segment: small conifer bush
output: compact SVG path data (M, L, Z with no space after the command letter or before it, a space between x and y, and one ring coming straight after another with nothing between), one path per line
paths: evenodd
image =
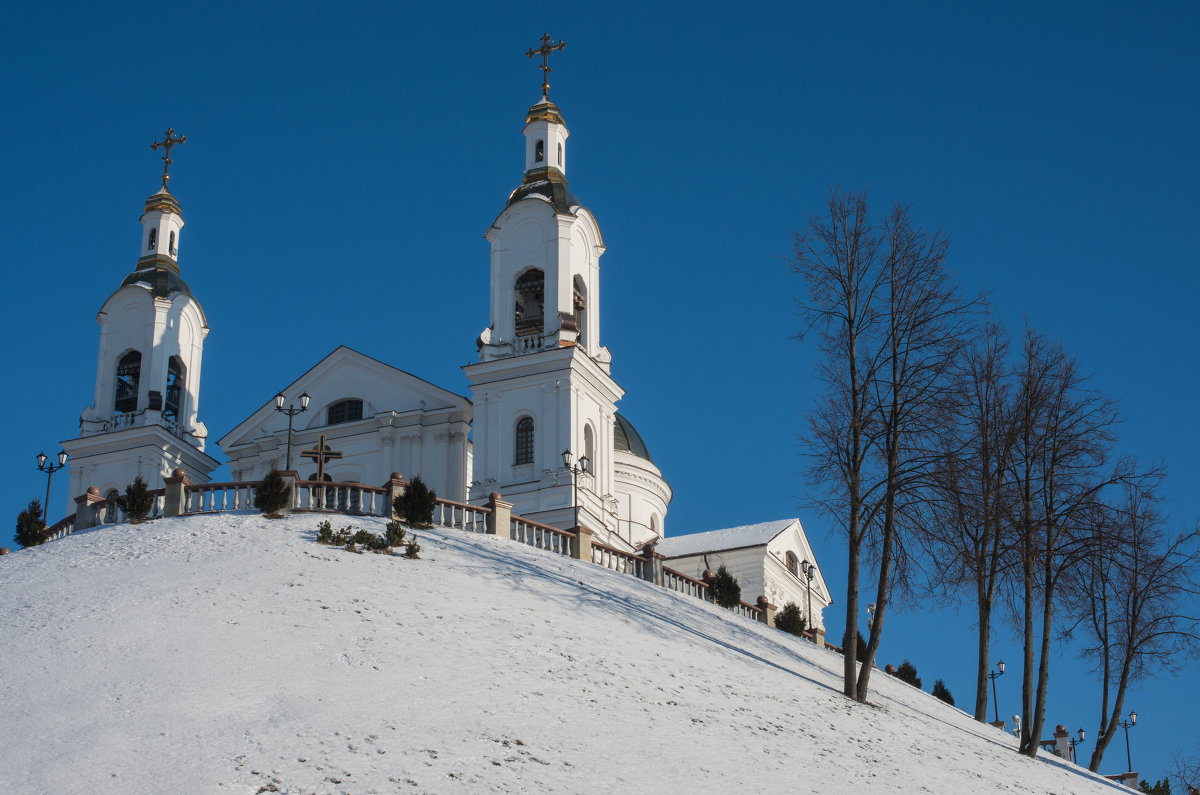
M386 541L390 546L397 547L404 544L406 532L401 521L389 521L386 527Z
M731 608L737 607L741 601L741 589L736 579L728 571L725 566L720 565L709 587L710 596L715 603L722 607Z
M140 476L136 476L134 481L127 486L126 493L121 499L121 506L131 522L138 523L145 519L153 508L153 497L146 483Z
M336 546L343 546L351 541L352 533L352 527L350 526L334 530L329 520L323 520L318 526L317 542L324 544Z
M923 682L918 675L916 667L906 658L896 671L895 676L915 687L921 688Z
M419 553L421 548L418 542L417 536L414 533L410 540L405 543L405 558L415 559L419 558Z
M255 490L254 505L269 517L280 517L282 511L289 506L292 495L291 487L277 470L273 470L264 478Z
M955 704L953 696L942 680L940 678L936 680L932 690L932 695L947 703L952 706Z
M14 539L19 546L26 547L39 545L46 540L46 525L43 519L43 513L40 501L34 498L24 510L19 513L16 522L16 531Z
M806 629L806 621L798 605L789 602L776 614L775 623L776 628L797 636L802 636Z
M374 542L377 536L369 531L364 529L365 530L359 530L352 535L351 539L356 545L369 546Z
M415 527L431 527L436 499L436 493L425 484L421 477L417 476L406 488L404 493L396 498L393 506L397 515L403 522Z

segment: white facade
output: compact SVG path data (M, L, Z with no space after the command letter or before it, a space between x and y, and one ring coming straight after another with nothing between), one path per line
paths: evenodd
M324 467L329 480L382 486L396 470L410 480L419 475L439 496L463 501L471 465L470 440L471 405L467 399L342 345L282 390L288 405L299 407L299 396L306 392L311 398L308 410L294 416L291 464L304 480L316 479L316 464L301 453L314 448L323 433L328 447L343 454ZM273 397L218 442L229 458L233 480L259 480L272 470L286 468L289 417L276 411Z
M71 459L67 513L75 512L74 498L94 486L104 495L123 491L139 475L154 489L163 486L163 477L182 465L194 482L205 483L219 463L204 452L208 428L198 419L200 380L204 341L209 331L204 312L179 273L178 254L183 221L179 202L164 188L147 200L142 218L141 253L136 268L104 303L97 317L100 335L93 403L80 416L80 437L62 442Z
M499 491L517 514L567 529L577 524L593 531L597 540L630 549L663 533L670 489L647 456L618 450L617 403L625 392L611 377L612 354L600 344L600 259L606 249L596 220L571 194L565 175L567 129L559 108L544 97L527 113L525 129L525 177L485 236L490 244L490 322L478 338L479 362L464 367L475 407L473 479L469 498L478 503ZM571 452L575 468L585 456L590 467L577 478L563 461L564 450Z
M789 603L797 604L809 625L824 634L823 609L832 604L832 598L799 519L786 519L776 521L668 538L658 545L657 551L665 557L667 566L699 580L707 569L713 571L723 565L738 580L744 601L753 603L759 595L765 595L770 603L780 608ZM815 574L810 583L800 566L804 560L813 565ZM811 617L808 611L811 597Z

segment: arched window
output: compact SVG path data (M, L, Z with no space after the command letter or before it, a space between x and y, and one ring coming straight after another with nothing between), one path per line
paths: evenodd
M140 373L141 355L139 351L130 351L121 357L117 366L114 410L118 413L131 413L137 411Z
M589 424L584 426L584 454L590 462L589 469L594 472L596 468L594 434L592 426Z
M176 238L176 232L171 230L169 241L169 254L173 257L177 255Z
M121 493L116 489L109 489L105 496L105 500L108 501L103 510L101 518L101 523L106 524L116 523L120 518L120 509L117 500Z
M650 518L650 529L652 533L656 535L661 535L658 527L658 520L657 516L652 514Z
M155 249L157 241L157 230L152 228L149 232L148 243L148 249Z
M178 420L181 412L183 388L185 377L185 369L181 359L177 356L173 356L169 359L165 392L165 401L163 415L166 419Z
M544 161L544 141L540 140L537 140L535 146L535 162L539 163Z
M521 418L516 425L515 438L515 456L514 463L518 465L534 463L534 420L527 416Z
M563 163L563 150L562 143L557 144L557 165L561 167Z
M544 273L535 267L523 272L516 280L514 289L515 295L515 333L519 336L527 336L541 333L544 328Z
M575 316L575 321L578 331L578 343L580 347L587 347L587 310L586 287L581 276L576 276L573 281L573 309Z
M360 420L363 416L363 401L359 399L349 399L332 404L327 411L327 424L332 425Z
M785 556L787 569L793 576L800 577L800 572L799 561L796 555L792 552L788 551Z

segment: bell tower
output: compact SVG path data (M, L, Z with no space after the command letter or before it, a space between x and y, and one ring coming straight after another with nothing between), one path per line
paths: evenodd
M500 491L516 513L566 529L577 522L605 540L608 527L615 527L616 502L613 465L615 406L624 391L611 377L611 354L600 344L599 299L600 259L605 249L597 222L573 195L566 176L568 130L561 110L549 97L549 56L566 45L543 36L541 47L526 54L542 56L542 96L524 115L524 177L484 236L490 244L490 320L477 341L478 361L465 367L474 402L472 500L483 501L492 491ZM572 472L586 456L588 471Z
M203 344L209 330L204 312L180 274L181 234L184 224L180 202L168 190L171 149L187 140L168 129L164 139L151 147L164 150L162 187L146 200L141 217L140 254L133 269L103 304L97 316L100 336L93 403L85 408L80 417L80 436L62 443L72 460L68 512L74 512L73 499L95 485L105 497L114 491L121 493L139 474L152 489L163 487L163 477L182 465L193 482L205 483L220 463L204 452L207 430L197 417Z

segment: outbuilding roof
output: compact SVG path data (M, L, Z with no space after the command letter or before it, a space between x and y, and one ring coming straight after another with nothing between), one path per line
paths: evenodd
M656 551L668 558L681 557L725 550L765 545L800 520L791 518L698 533L676 536L663 539L656 547Z

